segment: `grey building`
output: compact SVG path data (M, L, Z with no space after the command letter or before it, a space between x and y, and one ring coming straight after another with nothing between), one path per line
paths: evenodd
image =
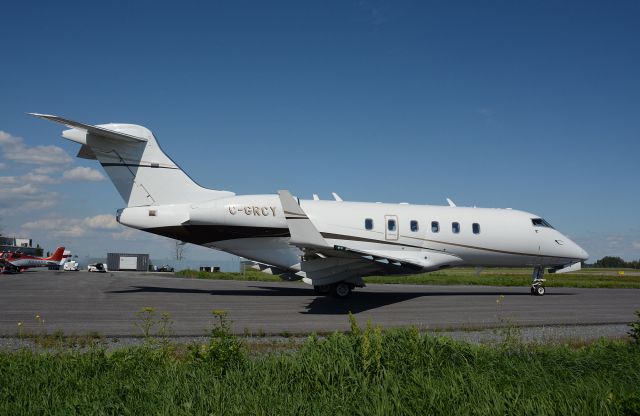
M149 254L116 253L107 253L107 267L109 271L147 271L149 266Z

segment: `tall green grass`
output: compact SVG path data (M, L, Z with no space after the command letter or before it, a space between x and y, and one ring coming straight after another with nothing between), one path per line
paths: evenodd
M563 346L525 345L512 341L496 346L475 345L421 334L415 329L383 331L376 327L359 328L353 322L351 334L335 333L323 339L311 338L294 354L249 356L237 339L222 326L213 331L210 344L182 348L172 345L137 347L108 353L97 347L85 353L65 351L38 353L26 351L0 353L0 414L121 414L125 415L154 414L244 414L300 415L305 414L352 415L371 414L567 414L640 414L640 349L635 343L604 341L578 348Z

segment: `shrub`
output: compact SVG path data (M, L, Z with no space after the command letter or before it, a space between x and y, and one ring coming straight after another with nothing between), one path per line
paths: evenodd
M236 336L231 333L231 325L227 317L227 312L220 310L215 310L211 312L214 316L214 324L210 332L210 339L207 344L199 345L191 345L189 348L190 355L193 360L202 362L208 364L215 373L220 374L224 374L227 370L244 362L246 357L245 351L241 343Z
M640 310L639 310L635 312L635 313L638 318L638 321L629 324L630 328L629 334L636 344L640 346Z

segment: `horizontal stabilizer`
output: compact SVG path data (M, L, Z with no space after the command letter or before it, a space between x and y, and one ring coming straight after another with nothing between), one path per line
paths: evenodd
M85 124L75 121L52 115L48 115L35 113L27 113L30 115L58 123L73 129L81 130L96 136L106 137L106 138L128 142L135 143L147 142L147 139L130 135L125 133L119 132L101 127Z

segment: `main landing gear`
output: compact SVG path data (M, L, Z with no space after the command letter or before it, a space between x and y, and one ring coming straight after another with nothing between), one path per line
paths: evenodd
M545 288L544 283L547 280L543 278L544 274L544 268L541 266L535 266L533 272L532 276L531 295L539 296L543 296L546 292Z
M355 286L351 283L345 282L344 281L331 284L325 285L314 286L314 291L319 294L330 294L335 297L341 299L346 298L350 295L352 291Z

